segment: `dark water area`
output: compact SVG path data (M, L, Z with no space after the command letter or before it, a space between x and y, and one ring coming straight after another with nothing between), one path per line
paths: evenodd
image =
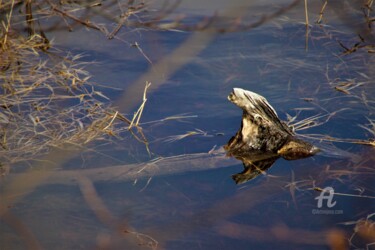
M344 56L338 41L354 44L357 38L353 31L338 32L336 27L315 25L310 29L308 49L305 49L305 26L292 20L281 18L249 31L219 34L194 58L175 72L159 87L147 94L147 101L141 120L143 131L149 142L150 155L144 145L125 133L122 140L96 148L97 152L86 152L62 167L66 169L102 168L103 173L109 166L145 162L157 158L209 152L213 148L220 149L237 131L240 126L242 111L227 100L228 94L236 87L253 91L267 98L283 121L297 115L296 122L319 114L321 125L297 132L301 137L322 148L322 152L313 157L294 161L278 159L270 169L247 183L236 185L231 176L244 170L242 162L238 161L229 166L191 171L187 170L172 174L150 175L121 181L115 176L112 181L93 181L96 195L84 197L84 184L54 184L42 185L9 209L33 234L43 249L300 249L332 249L342 237L350 243L347 249L370 249L374 246L374 234L368 238L354 232L358 220L374 223L375 195L374 148L366 145L320 140L324 135L336 138L365 140L374 139L374 127L369 125L374 118L375 75L373 55L363 50ZM57 45L74 53L84 53L84 60L97 62L85 68L93 75L93 81L104 86L97 88L114 101L151 67L149 60L155 64L189 38L192 32L142 30L122 36L129 44L117 41L108 41L100 34L79 30L72 35L82 34L83 39L74 44L67 35L65 45L60 34L56 34ZM27 237L2 220L0 224L0 249L26 249ZM332 187L336 193L331 200L336 204L329 208L327 197L323 201L323 206L319 207L317 198L321 193L316 188ZM342 82L362 83L346 93L334 89ZM130 45L136 41L148 59L141 54L139 49ZM172 116L187 116L178 119L160 120ZM106 216L102 204L110 213L110 219ZM94 196L100 197L101 202L92 202Z

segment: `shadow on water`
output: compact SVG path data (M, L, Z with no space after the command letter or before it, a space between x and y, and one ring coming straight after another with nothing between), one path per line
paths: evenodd
M1 180L1 196L0 245L2 249L87 249L97 248L118 249L299 249L332 249L371 248L375 243L374 222L375 192L374 187L374 133L374 59L372 34L357 37L358 25L347 25L337 13L338 3L328 3L322 24L309 24L307 51L305 47L305 17L302 2L297 1L291 8L268 5L247 4L240 10L234 5L220 11L210 19L212 12L203 8L196 10L184 2L170 13L171 17L141 26L135 22L144 19L143 13L137 13L128 25L137 28L133 31L129 28L119 32L113 42L103 45L104 35L78 29L65 37L66 32L50 31L47 35L54 35L60 46L82 52L99 62L86 67L95 81L104 85L110 82L110 98L126 113L132 114L142 99L146 80L152 82L140 123L150 149L123 130L120 138L102 144L94 143L76 151L51 150L47 156L12 165L9 174ZM223 147L239 128L242 112L227 101L227 97L234 87L251 90L265 97L288 127L293 127L300 139L322 149L317 155L296 161L287 161L274 154L232 154L233 158L227 157ZM309 6L310 18L319 16L322 6ZM335 194L325 193L325 187L332 187ZM87 35L78 40L79 33ZM51 162L59 163L51 169ZM103 93L107 89L98 87Z

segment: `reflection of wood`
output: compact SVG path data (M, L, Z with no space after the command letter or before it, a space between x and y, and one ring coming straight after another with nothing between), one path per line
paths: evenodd
M153 176L173 174L179 174L192 171L200 171L230 166L239 163L235 159L226 157L224 153L219 151L216 151L212 153L201 153L182 155L157 159L144 163L138 164L120 165L116 166L99 168L74 170L57 170L50 174L50 176L44 180L42 184L63 184L67 185L76 184L78 176L83 176L89 178L92 182L103 181L109 181L113 182L120 181L134 181L140 178L148 178ZM11 174L6 177L10 179L16 178L21 174ZM30 177L32 177L34 173L30 173ZM43 170L39 170L38 171L43 172Z
M232 179L237 183L235 184L241 184L251 180L255 178L259 175L263 173L271 167L279 157L280 156L267 154L263 154L264 156L268 156L267 158L259 159L257 159L257 155L253 155L249 153L247 156L235 156L237 160L238 159L242 161L244 166L244 170L240 173L232 175Z

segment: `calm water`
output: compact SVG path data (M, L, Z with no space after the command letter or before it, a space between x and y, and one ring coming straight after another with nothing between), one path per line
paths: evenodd
M140 249L154 247L147 242L157 241L159 249L329 249L329 242L342 233L348 238L353 235L351 248L366 248L372 241L354 234L355 220L365 220L375 210L374 169L374 148L346 143L332 143L309 139L323 149L322 153L311 158L295 161L278 160L266 173L245 184L235 185L230 175L243 171L242 163L238 161L226 167L217 164L217 168L205 170L204 163L199 161L202 171L146 176L137 179L94 182L95 190L112 217L104 219L93 212L92 206L103 212L99 203L88 204L78 184L69 185L55 184L42 185L12 206L11 213L30 229L40 245L46 249ZM334 137L367 140L374 135L357 125L368 126L369 120L374 119L374 56L363 50L343 57L338 40L350 46L358 41L354 31L333 18L331 27L314 26L310 33L308 51L305 50L305 31L303 15L297 16L296 10L253 30L218 35L195 57L148 94L148 99L142 118L144 132L150 143L151 158L145 146L125 134L123 140L97 149L101 154L86 153L63 167L67 169L102 167L104 172L112 165L139 163L161 156L165 157L208 152L215 146L222 147L240 127L241 111L226 99L233 87L239 87L256 92L266 97L282 119L299 114L297 120L320 114L328 114L340 110L321 126L301 131L301 135L313 134L328 135ZM85 60L98 62L86 69L92 73L95 82L118 89L101 89L115 100L150 68L150 64L138 49L120 41L107 41L102 34L78 30L63 38L66 33L54 34L58 47L86 55ZM137 41L145 55L155 64L193 35L187 32L140 30L136 32L123 32L120 37L130 43ZM1 249L25 249L25 233L17 230L0 220ZM316 186L322 188L329 186L342 195L334 195L335 206L319 208L316 198L320 194L312 188ZM336 85L343 82L363 83L348 94L335 90ZM193 116L189 118L150 123L175 115ZM198 133L174 142L173 136L186 134L190 130ZM195 167L194 160L183 160ZM130 114L135 111L121 107ZM196 11L183 8L179 11Z

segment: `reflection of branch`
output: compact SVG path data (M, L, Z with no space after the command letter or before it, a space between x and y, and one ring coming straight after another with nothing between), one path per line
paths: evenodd
M94 182L111 181L132 181L143 178L147 178L151 176L165 175L169 174L214 169L238 164L237 160L225 156L225 153L219 150L211 153L200 153L181 155L155 159L145 163L114 166L101 168L97 168L78 170L62 170L49 173L48 179L44 179L39 184L41 185L54 184L76 185L78 175L85 176ZM10 174L6 177L11 181L14 177L16 179L22 175L25 178L31 179L38 174L47 174L45 170L33 170L33 172L21 174ZM64 154L64 152L60 152L60 154Z
M92 23L88 21L84 21L62 10L61 10L54 5L55 4L50 3L52 10L75 21L76 22L81 24L89 28L93 28L93 29L101 31L106 34L107 33L105 30L94 23Z
M133 247L141 245L146 245L151 246L152 249L156 249L157 245L157 241L151 237L147 235L136 232L136 230L129 225L123 221L118 222L118 219L114 217L108 208L103 201L99 196L91 180L83 176L77 175L77 180L79 184L80 189L85 201L95 214L100 221L102 223L107 226L111 229L116 233L126 238L126 242ZM104 242L100 244L108 244L109 246L105 247L102 245L99 246L100 249L106 248L110 248L110 244L110 242Z
M108 225L112 225L114 224L116 220L111 213L104 203L99 197L93 184L92 181L87 178L83 176L77 175L76 179L79 185L82 194L86 202L96 215L97 217L103 224Z
M108 39L113 39L115 35L119 32L121 28L127 20L131 13L127 12L123 14L120 19L117 25L113 30L108 36Z
M113 39L114 37L124 25L127 21L130 16L138 12L144 8L144 4L140 4L134 7L129 7L125 13L121 14L120 18L117 25L113 30L108 36L108 39Z
M195 32L171 53L165 56L156 63L136 81L129 85L123 95L117 99L114 105L120 107L123 112L130 112L134 108L133 104L139 100L140 100L143 92L143 84L148 81L152 81L153 85L150 86L149 93L158 88L165 83L167 79L182 67L188 63L208 45L215 37L218 33L240 31L253 29L282 14L289 10L298 4L299 0L296 0L287 6L278 10L270 15L264 15L257 21L249 25L241 26L236 22L233 26L228 29L214 27L214 21L221 19L216 14L213 18L206 19L199 23L191 26L187 26L180 23L171 23L171 25L168 29L175 29L191 31L200 31L204 30L204 32ZM247 5L240 7L235 7L225 10L221 15L221 17L234 17L243 16L245 13ZM162 29L159 25L166 25L154 22L149 23L133 22L128 22L128 26L133 27L150 27L156 29ZM247 3L249 7L251 3Z
M170 6L168 6L169 1L164 1L164 3L160 10L161 10L159 14L154 18L152 20L153 22L160 21L163 19L164 19L174 11L179 6L182 1L183 0L177 0Z
M347 55L355 52L360 49L364 48L367 49L368 53L374 53L374 50L371 50L375 48L375 45L368 44L364 44L365 42L364 38L360 35L359 34L360 41L356 43L352 46L348 48L348 47L344 45L339 41L338 42L340 46L344 49L343 55Z
M0 218L13 229L17 232L20 237L24 242L25 246L27 246L27 249L43 249L39 242L30 229L26 224L11 212L9 211ZM1 245L4 246L5 248L5 245Z
M367 3L368 4L363 4L364 1L341 1L335 0L328 3L332 6L331 8L336 14L339 19L341 19L342 23L352 30L356 34L360 35L368 42L372 44L375 40L375 36L374 36L370 27L372 22L371 18L369 18L370 12L372 9L372 1ZM365 22L361 21L356 21L361 18L359 14L361 9L362 11L364 7L369 11L364 13Z
M263 24L283 14L291 9L296 6L299 2L299 0L296 0L294 1L285 7L283 8L281 8L277 11L269 15L263 15L259 20L259 21L249 25L245 26L244 27L242 30L237 30L239 31L252 29L258 27Z
M234 20L233 25L227 28L223 27L213 27L220 20L220 16L214 15L208 18L204 18L202 21L192 25L183 24L178 21L174 21L166 24L164 23L159 23L156 21L161 21L160 17L159 20L155 19L150 21L141 23L139 22L129 22L129 26L136 27L146 27L154 29L165 30L171 30L173 29L185 31L203 31L208 29L212 29L216 32L219 33L236 32L245 31L256 28L269 21L283 14L291 9L297 5L301 0L295 0L285 7L279 9L272 14L266 15L261 16L258 20L253 23L246 25L241 25L238 21L239 16Z

